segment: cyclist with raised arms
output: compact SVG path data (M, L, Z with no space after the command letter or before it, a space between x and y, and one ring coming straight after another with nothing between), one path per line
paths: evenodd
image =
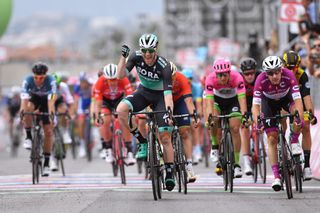
M300 134L300 129L303 124L303 108L301 96L296 78L292 72L286 68L283 68L282 60L277 56L268 56L263 60L262 65L263 72L258 76L254 88L254 94L252 112L254 122L259 128L257 121L259 115L266 117L271 117L279 114L282 109L288 112L294 113L297 109L302 122L294 121L294 131L291 138L292 155L301 155L302 150L298 142L298 138ZM281 190L281 181L278 162L277 148L278 138L278 131L276 122L273 118L263 123L263 127L267 135L268 145L268 157L274 176L274 180L272 184L273 191L277 191Z
M54 115L55 111L54 105L56 98L56 84L55 79L51 75L47 75L48 67L47 65L41 62L38 62L33 65L32 69L33 75L27 76L23 82L22 86L21 99L21 112L33 112L37 110L41 112L49 113ZM49 115L41 117L43 126L44 134L44 144L43 153L44 155L43 176L49 176L50 172L49 162L53 143L53 123L56 123L56 118L55 121L50 121ZM24 146L27 150L32 148L32 136L31 132L32 122L32 117L29 115L25 115L23 119L24 123L24 127L26 131L26 138L24 142Z
M167 109L173 110L172 89L172 80L170 64L165 58L157 54L158 42L157 36L153 34L145 34L140 37L139 42L140 50L133 52L127 62L125 57L128 57L130 49L125 45L122 46L122 54L118 66L118 78L122 78L126 76L126 71L130 72L135 65L141 83L136 91L131 95L123 99L117 107L117 111L119 114L121 124L129 129L128 120L129 109L137 113L150 105L153 110L158 111L169 110ZM159 127L159 131L160 141L163 146L164 152L164 158L166 174L165 180L166 190L172 191L175 185L174 170L174 156L173 147L171 141L171 137L172 127L167 124L164 119L164 114L156 114L157 123ZM139 140L140 144L148 143L146 139L135 126L130 132Z
M97 81L94 86L95 107L94 111L96 116L96 123L100 128L100 133L102 141L102 151L103 157L107 163L111 163L114 161L114 157L112 153L112 140L113 136L110 127L112 112L115 111L117 106L124 97L132 93L132 89L129 81L127 77L121 79L117 79L117 65L113 64L108 64L103 67L103 75L99 77ZM131 141L131 135L128 129L123 128L122 133L127 151L128 152L127 157L125 160L128 165L132 165L135 163L135 159L133 157ZM103 117L103 124L100 126L100 113L106 114Z
M284 53L283 58L284 62L284 66L293 72L298 82L303 105L304 112L304 125L302 129L302 146L304 154L304 158L305 160L303 173L304 177L304 180L311 180L312 176L310 165L311 140L310 127L310 123L314 126L317 122L316 116L309 116L309 113L314 114L314 109L311 98L310 93L310 85L308 76L300 66L300 62L301 60L299 54L293 51L289 51Z
M251 111L252 105L253 95L254 85L257 77L261 72L256 70L257 66L257 62L252 58L243 58L240 62L240 72L242 75L244 80L246 91L246 95L247 107L248 111ZM249 129L244 126L241 126L241 143L244 169L244 173L247 175L252 175L252 170L250 156L250 140Z
M221 58L216 60L213 65L213 72L206 78L205 89L206 97L205 95L206 109L206 119L207 121L210 114L215 115L226 115L228 114L237 116L229 119L231 135L234 146L234 156L235 158L234 175L237 179L242 177L242 173L240 165L240 150L241 146L240 133L240 125L245 123L245 119L242 118L247 116L246 96L245 95L246 91L243 79L239 72L231 70L231 63L229 60ZM219 145L218 144L218 136L221 137L221 129L218 133L218 126L216 123L210 132L212 139L212 146L211 157L212 161L217 162L219 153L218 152ZM216 167L216 172L219 176L222 172L221 165L218 163Z
M177 71L177 67L170 61L172 72L173 95L174 109L174 115L188 114L192 115L195 111L195 108L192 97L192 91L189 83L187 78L181 73ZM179 128L179 132L181 136L183 142L185 155L187 162L186 168L188 177L188 182L194 182L196 179L193 169L192 164L192 144L190 132L191 128L190 127L190 120L189 116L184 118L177 118L177 125ZM192 118L192 127L197 128L200 122L193 117Z

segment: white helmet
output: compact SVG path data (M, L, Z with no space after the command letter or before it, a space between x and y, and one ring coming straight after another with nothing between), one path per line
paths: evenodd
M103 67L103 75L108 79L116 79L117 77L117 65L113 64L107 64L107 65Z
M262 69L265 71L281 68L283 65L281 58L277 56L269 56L265 58L262 63Z
M139 42L140 49L141 48L156 48L158 44L158 39L156 35L152 34L144 34L140 37Z

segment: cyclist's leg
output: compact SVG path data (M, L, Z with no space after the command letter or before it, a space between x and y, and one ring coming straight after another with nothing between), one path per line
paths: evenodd
M241 150L243 158L244 171L246 175L251 175L252 173L251 163L250 158L250 133L249 128L247 128L243 126L241 126Z
M303 170L304 180L311 180L312 176L312 172L310 166L311 140L310 127L309 114L306 115L304 119L304 126L302 129L302 146L304 154L304 168Z
M58 122L61 127L62 133L63 141L65 144L69 144L73 141L72 140L68 130L69 124L68 120L66 116L60 116ZM66 103L65 102L62 97L60 98L58 98L55 103L56 112L59 114L66 114L68 111L68 107Z
M102 155L100 155L106 162L110 163L114 161L114 159L112 153L112 133L110 128L111 118L111 113L110 109L109 109L103 105L101 111L101 112L106 115L103 118L103 126L102 124L99 128L100 135L101 137L101 142L102 150L100 154Z
M304 126L304 119L302 118L300 123L298 126L295 118L294 120L293 125L293 131L291 137L291 142L290 140L292 153L294 155L298 155L302 154L303 151L299 143L299 141L298 139L300 135L302 127ZM294 114L297 109L290 95L290 99L287 101L290 102L286 105L284 107L285 110Z
M23 119L23 123L25 130L26 134L26 138L23 145L25 149L31 149L32 145L32 136L31 132L32 122L32 116L30 115L24 115ZM21 110L24 112L32 112L38 107L39 103L36 98L31 97L31 99L22 99L21 104Z
M272 185L272 187L275 191L279 191L281 188L280 178L280 174L278 160L277 144L278 142L278 130L277 126L276 121L273 119L263 123L265 131L267 135L268 147L268 154L269 162L271 166L274 177L274 181ZM279 101L278 102L274 102L263 99L262 102L262 108L261 108L263 116L267 117L271 117L276 115L279 111L280 113L281 107Z

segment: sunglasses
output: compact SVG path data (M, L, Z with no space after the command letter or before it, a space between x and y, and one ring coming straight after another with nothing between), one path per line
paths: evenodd
M40 80L38 81L45 79L46 76L44 75L34 75L34 80Z
M157 50L154 48L141 48L141 52L145 54L148 52L151 53L153 53Z
M271 76L276 75L280 73L280 69L276 69L278 70L271 70L265 73L269 76Z
M226 73L218 73L217 76L219 78L223 77L227 77L229 74L229 72L224 72Z
M320 44L315 44L311 47L314 48L319 48L320 46Z
M255 72L243 72L243 74L244 76L255 75Z

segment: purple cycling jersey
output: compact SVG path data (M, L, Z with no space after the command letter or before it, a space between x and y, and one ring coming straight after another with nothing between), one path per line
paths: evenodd
M292 96L293 100L295 100L301 98L299 87L298 83L294 75L291 71L286 68L281 68L282 74L280 83L276 85L273 85L269 79L265 71L262 73L257 77L254 88L253 100L253 104L260 105L261 105L261 102L262 98L266 98L274 100L279 100L284 97L290 92Z

